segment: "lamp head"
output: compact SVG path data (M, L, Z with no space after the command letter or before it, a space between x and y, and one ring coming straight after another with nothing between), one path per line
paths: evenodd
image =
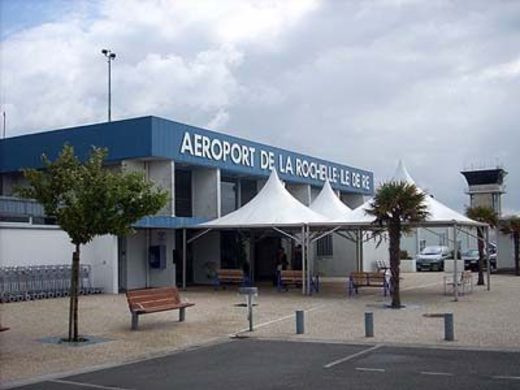
M108 56L112 59L115 59L116 58L116 54L114 53L112 53Z
M102 49L101 52L102 54L107 55L108 54L108 50L106 49Z

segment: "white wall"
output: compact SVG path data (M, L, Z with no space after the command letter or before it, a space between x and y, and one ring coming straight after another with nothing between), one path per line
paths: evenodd
M389 261L389 251L388 253L389 245L388 240L383 239L378 246L379 238L375 237L376 238L371 238L367 241L363 243L363 260L362 271L376 271L376 262L379 260L384 260ZM364 238L367 238L367 234L371 236L373 234L370 232L364 232Z
M307 206L310 204L311 200L311 186L307 184L296 184L286 183L285 187L288 191L290 193L297 199L302 203Z
M0 227L0 266L71 264L74 247L70 242L68 235L57 227L43 226L39 227L27 225L2 223ZM95 238L92 242L81 247L81 255L80 260L81 264L91 264L93 286L103 288L106 293L117 293L117 237L107 235Z
M514 245L512 235L508 234L504 234L499 231L497 233L497 268L515 268L514 255Z
M220 217L221 212L220 189L220 169L198 168L194 168L192 171L192 208L194 217L200 217L215 218Z
M148 162L149 179L162 188L169 192L169 200L165 206L156 214L159 215L174 216L174 196L175 192L174 181L174 167L174 162L170 160L155 160Z
M353 242L343 237L333 233L333 257L321 257L315 256L316 260L316 270L326 276L348 276L351 272L356 271L357 267L356 262L356 244ZM316 255L316 244L313 247L313 251Z
M128 236L126 240L127 245L126 252L126 278L127 284L126 288L129 289L143 288L148 286L148 278L147 274L148 270L148 239L146 230L138 230L135 234Z

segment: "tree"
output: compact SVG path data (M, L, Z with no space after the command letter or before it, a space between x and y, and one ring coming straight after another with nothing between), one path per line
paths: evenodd
M400 181L401 182L389 182L382 185L378 188L367 212L369 214L375 216L375 223L387 230L389 235L389 257L390 257L392 308L401 308L399 281L400 265L400 243L402 234L407 233L410 229L409 223L417 223L425 220L428 216L427 205L425 201L427 195L423 192L418 190L415 185Z
M514 246L515 272L515 276L520 276L520 257L519 253L520 241L520 216L510 216L500 221L500 230L505 234L510 234L513 240Z
M498 221L498 217L496 212L492 208L484 206L477 206L473 207L468 207L466 210L466 216L471 219L480 222L487 224L493 228L497 226ZM478 272L478 280L477 285L485 285L483 272L484 266L484 226L477 227L478 249L479 253Z
M135 172L131 173L113 172L103 167L103 162L107 155L107 150L93 147L87 160L83 163L75 156L73 147L66 144L55 161L50 161L45 154L41 156L45 168L41 170L28 169L22 171L29 185L18 189L18 194L23 197L36 199L44 208L46 215L55 217L60 227L68 234L75 249L72 256L72 269L71 276L68 341L81 341L78 335L78 296L80 253L80 246L90 242L95 236L108 234L115 235L126 235L132 232L131 225L143 217L155 214L166 204L169 194L145 180L143 175Z

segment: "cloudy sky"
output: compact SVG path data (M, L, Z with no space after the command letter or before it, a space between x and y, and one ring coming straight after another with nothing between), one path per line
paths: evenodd
M35 0L1 0L0 104L7 117L7 136L11 136L106 120L107 64L99 50L106 47L118 54L113 66L113 120L152 114L374 171L377 183L391 176L400 157L420 186L454 209L463 210L468 201L460 169L504 166L509 172L504 203L505 213L520 212L520 1L430 1L400 0L362 1L319 0L277 1L129 0L99 1Z

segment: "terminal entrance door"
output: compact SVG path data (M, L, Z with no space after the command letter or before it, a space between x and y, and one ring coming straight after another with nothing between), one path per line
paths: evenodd
M281 246L281 239L278 237L266 237L255 243L255 250L254 269L255 281L274 281L276 273L276 257L278 248Z

